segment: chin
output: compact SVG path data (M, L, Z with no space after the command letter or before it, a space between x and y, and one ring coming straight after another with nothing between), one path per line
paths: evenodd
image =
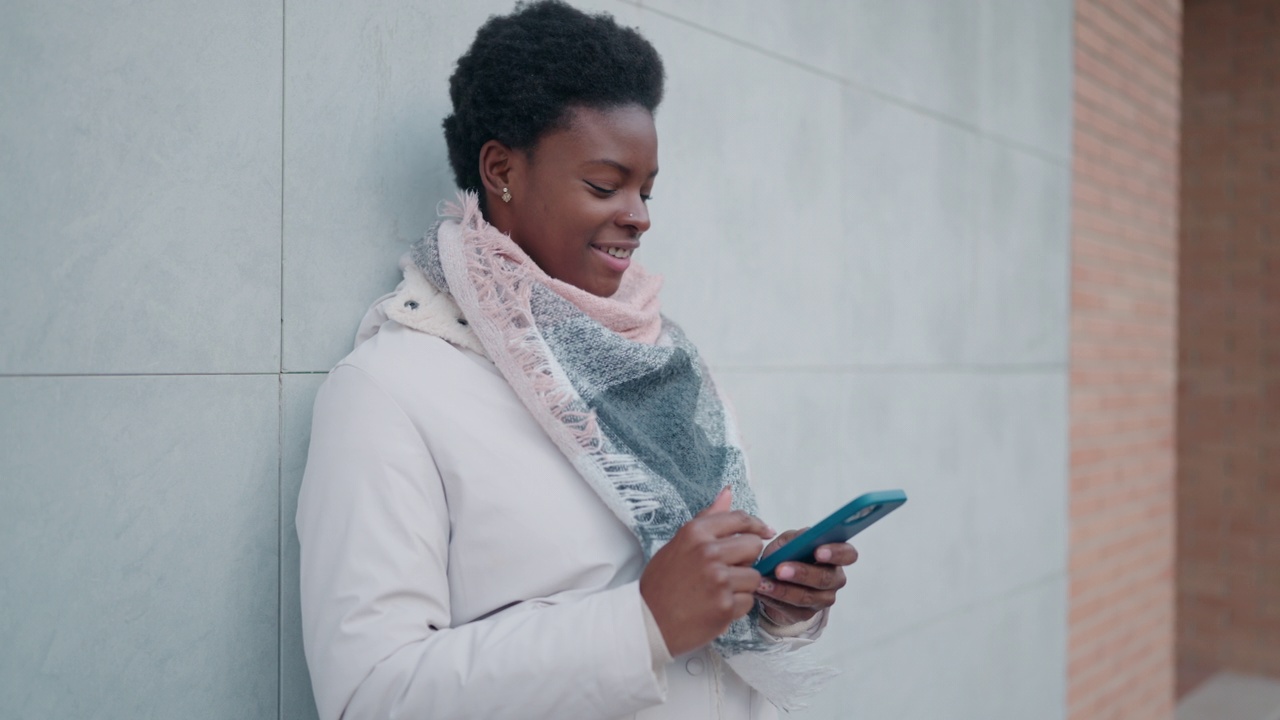
M600 297L608 298L616 294L620 287L621 283L621 278L616 279L604 280L599 280L583 288L589 292Z

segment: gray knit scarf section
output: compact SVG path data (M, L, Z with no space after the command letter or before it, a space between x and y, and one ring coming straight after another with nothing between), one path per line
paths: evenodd
M663 317L661 338L655 345L632 341L608 329L547 286L534 285L528 302L537 335L561 368L570 385L568 418L594 414L603 436L603 451L569 458L638 539L647 560L675 535L676 531L710 503L726 485L732 488L735 508L757 515L756 499L749 484L745 457L722 399L695 346L675 323ZM777 643L762 635L758 606L713 642L713 647L750 683L783 708L801 707L796 700L816 688L813 667L783 653ZM436 288L452 294L441 259L438 224L410 249L413 261ZM547 422L546 408L528 407L539 422ZM491 356L502 348L486 348Z

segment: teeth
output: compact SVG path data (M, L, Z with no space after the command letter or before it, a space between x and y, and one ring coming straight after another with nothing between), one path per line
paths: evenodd
M606 248L606 252L612 256L622 259L630 258L631 250L618 248L614 247Z

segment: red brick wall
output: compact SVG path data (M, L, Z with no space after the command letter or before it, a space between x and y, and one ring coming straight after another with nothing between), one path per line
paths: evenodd
M1186 691L1215 671L1225 668L1280 677L1280 3L1275 0L1187 0L1183 98L1182 230L1180 315L1178 609L1179 691Z
M1068 657L1068 717L1072 720L1165 720L1173 717L1174 669L1175 434L1176 414L1179 94L1180 86L1181 4L1178 0L1077 0L1075 7L1075 110L1073 174L1070 526Z

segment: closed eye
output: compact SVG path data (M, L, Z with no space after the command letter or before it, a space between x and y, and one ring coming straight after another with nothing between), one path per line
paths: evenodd
M583 182L595 191L603 195L610 196L616 193L616 190L599 186L589 181L584 180Z

